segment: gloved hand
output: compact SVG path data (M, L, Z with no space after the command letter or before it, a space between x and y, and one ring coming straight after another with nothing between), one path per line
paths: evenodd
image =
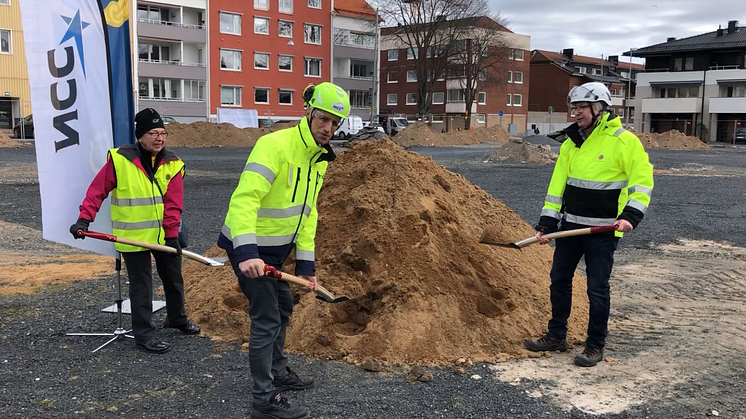
M166 238L165 241L165 245L173 248L177 250L177 255L181 255L182 251L180 243L178 237L174 237L172 238Z
M77 234L78 230L86 231L87 233L90 222L91 221L81 218L79 218L75 224L74 224L70 227L70 231L74 238L77 239L84 239L85 237L84 236L80 236Z

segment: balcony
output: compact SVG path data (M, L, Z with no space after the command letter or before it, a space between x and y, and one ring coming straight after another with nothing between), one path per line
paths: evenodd
M466 111L466 102L448 102L445 106L445 113L455 113L464 114ZM472 105L471 113L477 113L477 105L476 100Z
M208 114L207 104L205 100L190 100L170 98L162 98L142 97L139 97L139 107L142 109L149 107L157 109L163 109L165 114L183 117L206 117Z
M698 113L702 104L702 98L693 97L691 98L655 98L643 99L642 102L641 112L646 114L657 113L681 113L685 114L692 113Z
M710 99L709 106L709 112L713 114L732 113L740 113L738 114L746 113L746 97L715 97Z
M154 60L144 60L140 59L138 67L138 75L146 77L175 78L194 80L207 80L207 70L205 64L191 63L185 63L176 61Z
M138 19L138 36L150 38L161 39L180 40L186 42L205 43L207 35L203 25L189 24L147 19Z
M624 102L624 97L620 96L612 96L611 98L612 106L617 106L615 107L623 106Z

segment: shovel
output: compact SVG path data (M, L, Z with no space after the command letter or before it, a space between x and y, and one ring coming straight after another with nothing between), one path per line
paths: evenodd
M576 236L609 232L615 231L616 227L613 225L600 226L563 231L542 235L542 238L550 240L561 238ZM483 232L479 242L485 244L516 249L521 249L530 245L537 243L538 239L534 236L518 241L510 243L499 243L490 238L488 231Z
M77 230L78 235L85 237L89 237L100 240L136 246L167 253L174 254L178 254L177 250L171 247L162 245L143 242L94 231L87 231ZM182 250L182 255L190 259L197 261L206 265L215 267L220 266L224 266L224 263L198 254L187 250Z
M308 285L309 281L306 280L279 270L269 265L265 265L265 275L271 277L283 280L290 283L305 287ZM317 284L315 292L317 300L318 299L328 303L338 303L350 300L350 298L346 296L335 297L332 293L325 288Z

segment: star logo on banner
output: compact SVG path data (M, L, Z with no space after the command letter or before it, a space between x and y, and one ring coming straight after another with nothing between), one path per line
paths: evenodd
M61 45L68 40L73 39L76 45L79 57L85 78L86 74L82 35L82 30L89 26L89 23L81 21L80 13L78 9L74 17L61 16L64 21L69 25L59 45Z

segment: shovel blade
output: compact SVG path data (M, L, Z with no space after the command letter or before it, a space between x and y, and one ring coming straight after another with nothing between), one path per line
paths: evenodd
M480 241L481 244L485 244L493 246L500 247L515 249L520 249L522 248L515 243L499 243L487 241Z
M350 298L346 296L341 296L333 299L327 296L322 294L317 294L316 298L324 302L329 303L339 303L347 301L351 300L350 299Z

